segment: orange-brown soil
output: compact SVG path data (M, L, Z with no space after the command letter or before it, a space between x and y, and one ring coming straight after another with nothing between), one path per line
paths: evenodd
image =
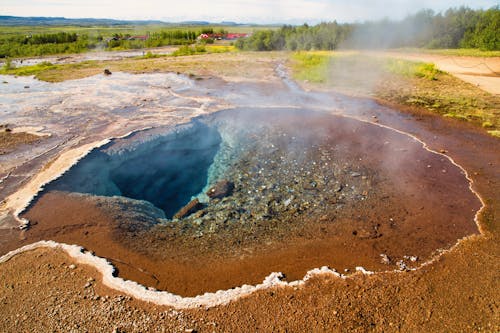
M199 332L270 331L385 332L500 332L500 231L498 220L500 213L500 167L499 140L480 132L467 124L443 119L425 112L409 112L413 117L406 123L397 123L398 128L414 133L436 150L443 149L470 173L476 190L487 203L479 219L483 234L466 240L431 264L413 272L397 273L383 273L370 276L357 275L344 280L336 278L316 278L299 288L278 288L259 292L224 306L208 309L178 311L118 296L116 292L103 286L98 271L83 265L70 269L72 260L63 252L41 249L17 256L0 266L0 307L2 315L0 330L7 332L32 331L122 331L126 332L163 331L185 332L194 330ZM96 221L105 217L99 210L91 210ZM383 123L392 126L390 116L380 118ZM71 226L59 232L70 235ZM99 230L97 225L91 227L90 232ZM79 240L85 239L81 234L76 234ZM78 218L79 212L75 210L74 217ZM412 126L417 121L420 127ZM49 200L50 196L39 201Z
M24 232L21 240L15 239L2 246L3 252L40 240L53 240L64 243L80 245L111 261L118 268L119 276L139 282L144 285L186 296L191 296L228 289L246 284L259 284L271 272L283 272L289 281L300 279L311 269L327 265L340 271L354 272L356 265L370 270L381 271L398 269L396 262L407 256L419 257L417 262L406 261L407 265L415 267L436 255L439 250L449 248L459 239L478 232L474 220L475 213L480 207L480 202L469 189L465 176L442 155L433 154L421 148L420 144L402 135L368 124L345 120L329 125L329 116L314 117L309 115L298 119L291 118L279 123L281 130L287 126L295 128L299 122L308 128L335 133L328 146L333 147L344 142L353 142L336 163L350 161L377 170L379 180L370 182L365 201L347 205L340 211L327 212L321 216L301 217L299 222L288 220L285 233L279 226L269 232L253 233L253 241L233 230L219 232L201 237L183 236L181 231L173 233L156 229L142 232L127 232L120 229L120 212L114 214L88 197L76 196L54 191L44 194L24 216L32 222L32 227ZM390 264L382 264L380 254L386 254L392 259ZM359 138L361 131L369 146Z

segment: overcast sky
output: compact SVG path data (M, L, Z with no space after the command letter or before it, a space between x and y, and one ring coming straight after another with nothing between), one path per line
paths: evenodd
M387 17L398 19L424 8L430 8L439 12L451 7L456 7L464 5L473 8L489 8L499 4L500 0L384 0L379 1L363 0L277 0L273 1L253 0L211 0L207 1L197 0L84 0L0 0L0 15L29 16L61 16L69 18L81 18L154 19L169 21L202 20L214 22L227 21L265 23L316 23L322 21L352 22L379 19Z

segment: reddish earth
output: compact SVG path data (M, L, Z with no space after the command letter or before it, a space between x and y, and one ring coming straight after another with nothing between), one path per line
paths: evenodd
M328 147L350 143L338 163L355 163L378 174L370 181L369 194L365 200L347 206L340 212L328 213L320 217L311 216L295 229L290 223L289 232L278 236L266 235L251 243L239 247L234 245L233 235L229 233L187 240L188 244L169 239L161 240L152 232L127 235L119 229L120 219L90 199L69 195L63 192L49 192L43 195L24 216L34 225L23 234L22 240L15 239L2 246L2 252L41 240L52 240L69 244L77 244L95 252L99 256L107 258L118 268L119 276L162 290L185 296L191 296L228 289L246 284L259 284L272 272L284 272L289 281L301 279L308 270L326 265L341 271L353 272L358 265L370 270L381 271L398 269L396 262L407 256L418 256L419 262L406 261L407 266L417 266L429 259L441 249L450 248L458 239L478 232L474 220L475 213L480 207L480 202L468 188L468 182L460 169L454 166L444 156L431 153L423 149L419 143L405 136L373 125L345 119L332 122L331 116L311 117L291 118L279 123L279 128L297 128L298 123L321 132L330 133ZM389 265L381 263L381 253L388 255L391 260ZM267 242L260 241L265 236Z
M207 310L176 311L119 296L100 282L100 274L93 269L82 265L70 270L71 258L62 252L42 249L20 255L0 266L0 301L2 317L0 331L10 332L31 331L83 331L150 332L195 330L201 332L267 331L388 332L500 332L500 230L499 226L500 206L500 167L499 141L466 124L407 109L410 116L406 122L396 121L391 113L376 112L381 122L415 134L436 150L443 149L469 172L474 182L474 188L486 202L486 208L479 217L483 235L470 238L431 264L414 272L377 274L370 276L354 276L345 280L333 278L320 278L310 281L303 289L280 288L259 292L230 304ZM96 220L105 218L100 211L93 211ZM81 234L75 234L80 240L84 239ZM35 235L26 235L30 241ZM96 224L93 230L100 230Z

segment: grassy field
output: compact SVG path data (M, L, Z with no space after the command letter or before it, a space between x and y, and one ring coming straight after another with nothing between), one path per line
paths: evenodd
M3 27L0 31L0 58L22 58L47 55L81 53L93 50L118 50L139 49L172 45L190 45L197 42L197 37L202 33L212 31L216 33L226 32L231 33L251 33L258 30L273 28L264 26L226 26L218 25L210 26L202 25L198 26L194 25L145 25L135 26L131 25L78 27L74 26L36 26ZM143 36L148 35L148 40L135 39L130 41L130 36ZM60 34L66 34L67 39L63 38Z
M96 35L99 34L112 36L115 33L138 35L163 31L174 31L178 30L185 31L200 30L208 28L212 28L217 31L222 29L234 33L248 33L259 30L276 29L276 27L262 26L232 26L216 25L212 26L198 25L176 25L166 24L164 25L143 25L139 26L127 25L99 26L80 27L78 26L17 26L13 27L7 26L2 26L0 33L0 37L5 36L10 36L34 34L48 34L62 32Z
M500 57L500 51L484 51L477 49L431 49L409 48L400 49L394 50L395 51L406 53L424 53L440 55L449 56L456 56L479 57Z
M302 52L291 55L291 64L295 79L312 86L322 88L332 88L349 93L371 96L402 105L426 109L450 118L454 118L473 123L487 130L491 135L500 137L500 98L439 70L432 64L402 60L377 58L351 52Z

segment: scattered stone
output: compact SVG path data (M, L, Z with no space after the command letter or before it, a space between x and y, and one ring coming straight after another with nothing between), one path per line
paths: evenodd
M175 219L180 219L190 215L198 211L203 208L203 204L200 203L198 199L193 199L195 200L192 200L186 205L179 210L173 217Z
M76 267L76 265L72 264L67 267L70 269L75 269Z
M399 270L404 271L408 271L409 269L408 267L403 260L399 260L396 264L398 266Z
M404 256L403 258L407 260L411 260L409 261L414 262L418 261L418 257L416 256Z
M104 69L104 75L108 76L113 74L112 73L109 69L108 69Z
M221 199L231 195L234 189L234 183L227 180L222 180L218 182L206 193L211 199L216 199L214 198Z
M351 175L351 177L359 177L362 175L360 173L356 172L352 172Z
M392 262L391 261L389 257L385 254L380 254L381 260L382 263L388 265Z
M31 87L27 85L28 86L24 86L25 89L29 89Z
M92 286L92 283L91 282L87 282L84 286L84 289L88 288Z
M30 225L30 223L31 222L27 221L26 222L19 226L20 231L21 230L25 230L29 229Z

